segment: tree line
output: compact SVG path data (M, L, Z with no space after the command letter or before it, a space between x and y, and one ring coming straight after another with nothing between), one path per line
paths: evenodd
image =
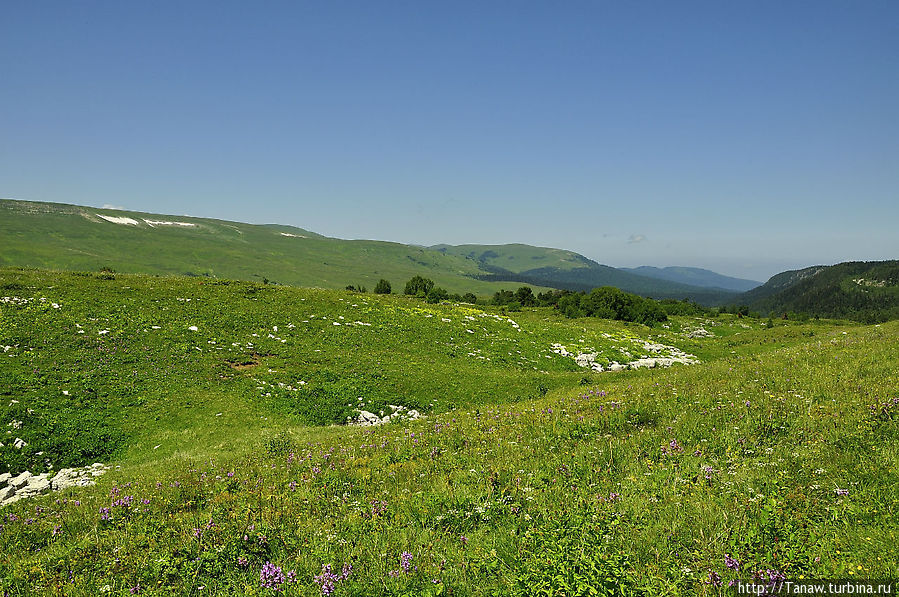
M568 318L595 317L652 325L666 321L669 315L716 315L716 312L693 301L669 299L657 300L644 297L612 287L593 288L590 292L582 291L552 290L535 294L530 286L521 286L515 291L503 289L496 292L489 301L481 301L472 293L454 294L437 285L431 279L416 275L407 281L403 290L404 295L418 297L432 304L447 301L477 304L478 302L500 306L509 311L519 311L524 307L552 307ZM390 294L393 288L388 280L380 279L373 292L380 294ZM346 290L365 292L365 287L349 285Z

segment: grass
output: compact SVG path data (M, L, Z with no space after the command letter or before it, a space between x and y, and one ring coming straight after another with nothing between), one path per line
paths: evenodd
M0 266L19 266L49 269L97 271L105 266L119 272L165 275L183 275L262 282L268 280L279 284L338 289L351 285L373 289L380 278L389 279L395 291L401 291L406 281L417 274L429 278L452 293L490 296L502 288L516 288L515 283L486 282L473 277L482 273L476 261L419 247L388 242L329 238L292 226L256 225L203 218L173 216L59 204L6 200L0 199ZM131 218L136 225L117 224L99 217ZM146 220L186 223L194 226L150 225Z
M560 318L545 308L511 314L459 305L426 305L413 299L193 279L2 270L0 295L19 298L0 303L0 319L2 423L20 419L31 453L54 451L47 420L73 419L70 446L91 445L93 425L120 441L105 457L118 467L95 487L17 503L2 510L0 583L7 594L251 594L320 595L330 582L336 595L718 595L730 580L776 571L792 578L890 578L897 573L899 325L775 322L732 318L674 318L666 328ZM590 372L551 350L555 342L572 352L590 349L609 361L638 355L643 340L677 347L702 359L699 365L609 373ZM329 424L360 403L373 410L396 402L423 410L428 418L370 429ZM714 337L688 338L700 326ZM4 446L3 463L17 464Z

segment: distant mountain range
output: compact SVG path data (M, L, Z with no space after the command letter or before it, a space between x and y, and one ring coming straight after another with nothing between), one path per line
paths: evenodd
M431 248L449 255L459 256L476 261L484 272L479 278L486 280L507 281L572 290L588 291L599 286L612 286L631 292L655 298L691 299L706 305L713 305L728 301L736 296L737 292L704 284L689 284L677 280L642 275L600 264L572 251L519 244L491 245L436 245ZM709 271L712 277L719 275Z
M635 268L620 268L621 270L643 276L697 286L722 289L737 292L745 292L762 285L762 282L725 276L709 270L700 268L675 266L662 268L647 266L642 266Z

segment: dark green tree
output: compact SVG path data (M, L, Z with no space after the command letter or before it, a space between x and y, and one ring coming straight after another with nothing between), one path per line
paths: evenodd
M373 290L377 294L390 294L392 291L391 285L389 281L385 279L380 279Z
M526 286L521 286L515 293L515 301L526 307L537 306L537 299L530 287Z
M418 275L416 275L407 282L404 289L404 294L421 297L426 297L434 286L434 282L431 280Z
M448 299L449 295L447 291L441 287L433 287L427 294L426 299L428 303L435 304Z

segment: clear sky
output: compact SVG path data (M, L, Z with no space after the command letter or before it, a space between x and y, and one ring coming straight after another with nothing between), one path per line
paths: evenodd
M899 1L857 1L631 2L407 1L216 2L7 2L0 16L0 197L92 205L256 222L290 224L341 238L370 238L422 244L519 242L572 249L609 266L693 265L759 281L785 269L856 259L898 259L899 249Z

